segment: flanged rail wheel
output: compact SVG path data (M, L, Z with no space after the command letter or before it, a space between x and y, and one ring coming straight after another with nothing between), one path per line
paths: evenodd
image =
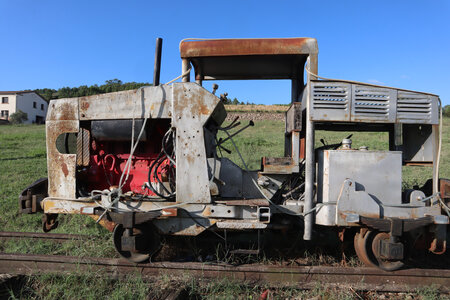
M379 252L378 246L381 240L389 240L390 236L389 233L383 232L379 232L365 229L361 229L359 233L355 233L354 244L355 251L359 259L366 265L370 267L377 267L384 270L389 271L393 271L401 268L405 265L402 260L388 260L382 257Z
M379 232L374 235L372 242L372 251L377 261L377 266L382 269L388 271L392 271L397 270L403 267L405 263L401 260L389 260L385 259L380 255L379 250L378 244L379 244L381 240L387 240L391 239L389 233L383 232Z
M133 251L122 250L122 237L125 236L126 232L125 228L119 223L115 228L113 234L114 245L116 250L120 255L128 260L136 263L140 263L148 261L156 252L160 249L161 245L160 237L156 230L153 226L149 225L138 225L133 229L133 236L135 236L141 240L140 247L141 249Z
M368 255L372 252L371 249L372 244L370 242L370 248L366 246L366 239L365 239L368 235L370 231L365 228L361 228L361 230L355 234L354 241L354 248L357 255L361 262L362 262L366 265L372 267L377 267L377 265L373 263L373 260Z

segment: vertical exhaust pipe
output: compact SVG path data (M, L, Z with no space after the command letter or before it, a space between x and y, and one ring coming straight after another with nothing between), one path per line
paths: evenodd
M154 68L153 82L153 86L158 86L160 83L160 72L161 62L162 42L162 38L157 38L156 41L155 57Z

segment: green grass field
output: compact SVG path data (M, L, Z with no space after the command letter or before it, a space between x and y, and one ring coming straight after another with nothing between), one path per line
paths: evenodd
M0 205L2 212L0 216L0 231L41 231L41 215L19 215L18 210L18 196L22 189L39 178L47 176L46 163L45 129L43 125L9 125L0 127L0 148L1 152L0 163ZM64 255L117 257L112 245L111 234L97 224L89 217L75 215L59 216L60 226L53 232L85 234L95 236L92 242L86 243L75 241L63 244L29 241L16 241L0 242L0 252L19 253L54 254ZM284 150L284 123L280 121L260 121L236 137L235 141L250 169L258 169L260 165L261 156L282 157ZM74 282L85 283L86 278L77 275L69 280L61 277L32 277L27 284L39 298L59 298L65 292L57 287L64 287L69 292ZM116 298L133 298L148 292L148 285L142 284L141 280L135 279L119 284L103 279L98 278L102 296ZM388 138L386 133L357 133L352 137L354 148L364 145L374 150L386 150L388 146ZM446 118L444 122L440 177L450 178L450 119ZM404 167L403 177L404 185L410 187L415 184L423 184L431 175L431 167ZM319 141L322 137L330 144L339 142L349 134L345 132L326 132L320 131L316 133L317 146L321 145ZM230 286L234 286L229 290L240 291L246 295L255 294L253 290L241 287L237 290L234 283L227 283L214 287L194 287L202 293L208 293L215 288L224 289ZM223 145L233 152L228 156L240 166L243 166L231 142L227 142ZM84 290L83 294L79 294L81 298L91 298L95 295ZM133 288L135 293L130 294L125 291ZM55 289L45 288L53 284ZM72 298L77 298L75 290ZM115 294L118 287L120 291Z

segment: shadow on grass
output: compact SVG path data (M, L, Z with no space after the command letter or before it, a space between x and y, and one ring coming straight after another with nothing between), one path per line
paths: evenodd
M30 159L41 158L45 158L46 156L46 154L37 154L33 156L22 157L8 158L0 158L0 161L4 161L17 160Z

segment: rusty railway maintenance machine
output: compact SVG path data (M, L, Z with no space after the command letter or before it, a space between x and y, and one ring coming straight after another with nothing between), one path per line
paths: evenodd
M326 79L318 76L318 45L314 38L281 38L277 39L243 39L183 40L180 44L182 67L181 83L159 84L160 44L157 48L154 85L134 90L50 101L46 123L48 178L37 181L22 192L18 201L22 213L44 212L44 231L55 228L57 214L81 214L90 216L113 233L116 250L124 257L136 262L144 262L159 249L160 235L196 236L207 230L219 232L227 231L276 230L278 224L286 226L292 218L303 222L303 240L313 240L315 231L326 226L340 229L351 228L355 231L354 244L357 255L365 264L388 270L402 268L410 237L423 237L429 251L439 254L445 253L450 195L448 180L440 179L438 171L441 142L441 106L439 97L432 94L349 81ZM292 81L291 104L285 116L285 157L262 157L261 170L251 171L218 154L225 140L232 140L234 135L228 132L240 123L223 124L228 113L220 97L202 87L203 82L209 80L283 79ZM315 134L318 129L336 131L368 131L389 133L389 150L375 151L364 147L353 149L349 137L340 144L315 147ZM433 178L422 188L402 190L402 166L427 165L433 169ZM225 139L217 139L219 130L228 135ZM69 146L71 137L77 142ZM191 68L196 80L190 78Z

